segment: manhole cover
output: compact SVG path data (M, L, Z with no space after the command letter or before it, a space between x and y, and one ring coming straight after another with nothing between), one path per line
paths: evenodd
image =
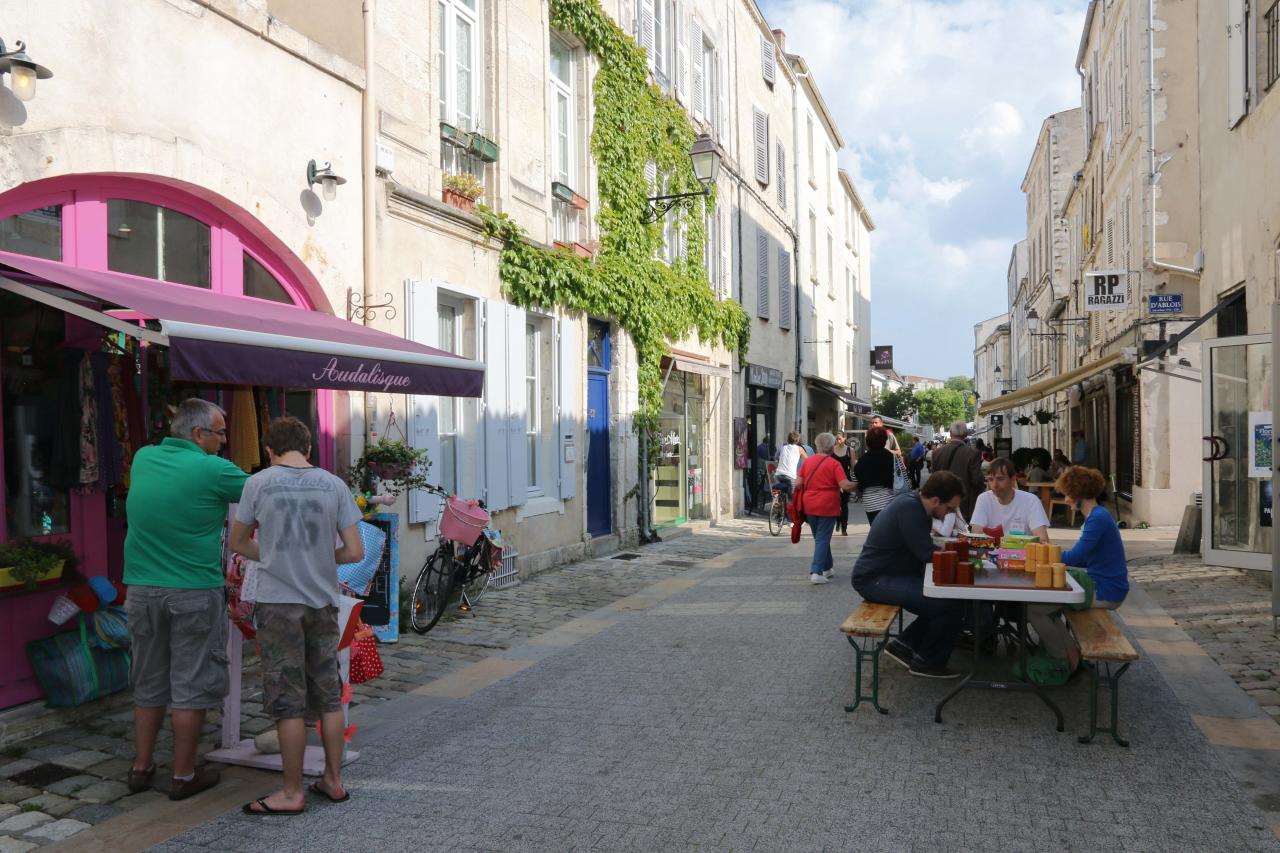
M20 785L44 789L46 786L79 774L82 771L47 763L42 764L11 777L12 781Z
M613 556L612 559L617 560L623 560L628 561L638 559L642 556L636 553L624 553Z
M660 564L665 566L678 567L690 567L694 565L694 562L683 560L663 560Z

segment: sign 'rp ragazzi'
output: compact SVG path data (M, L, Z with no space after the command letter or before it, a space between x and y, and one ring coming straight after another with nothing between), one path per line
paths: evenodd
M1085 276L1085 311L1097 311L1120 310L1128 305L1128 291L1127 272L1123 270L1102 270L1087 272Z

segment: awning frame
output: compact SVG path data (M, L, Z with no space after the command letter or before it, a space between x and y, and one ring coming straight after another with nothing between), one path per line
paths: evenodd
M1124 361L1124 353L1115 352L1082 366L994 399L980 406L977 414L983 417L1033 403L1078 383L1104 370L1118 365Z
M32 300L88 321L153 344L168 347L169 341L167 335L117 318L103 312L95 310L70 299L55 295L41 288L15 281L5 276L0 276L0 289Z

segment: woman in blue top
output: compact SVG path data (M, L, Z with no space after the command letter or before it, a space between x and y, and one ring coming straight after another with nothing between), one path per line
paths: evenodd
M1104 476L1097 470L1077 465L1066 469L1056 481L1055 488L1074 502L1085 517L1077 543L1062 555L1062 562L1069 566L1085 569L1095 586L1094 607L1114 610L1121 605L1129 589L1125 552L1118 528L1111 514L1096 501L1105 488ZM1068 661L1073 672L1079 663L1079 649L1070 639L1060 613L1062 609L1049 605L1029 607L1029 620L1036 631L1047 655Z

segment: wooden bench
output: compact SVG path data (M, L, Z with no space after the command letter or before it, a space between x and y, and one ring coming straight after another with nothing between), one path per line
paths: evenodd
M1110 734L1118 745L1126 747L1130 744L1118 734L1119 679L1138 657L1138 653L1120 630L1109 610L1093 608L1085 610L1067 610L1066 615L1080 647L1082 656L1090 669L1090 728L1088 734L1078 737L1080 743L1089 743L1097 733ZM1110 692L1110 725L1106 728L1098 727L1098 687L1103 682Z
M853 712L864 699L869 700L875 709L884 715L889 712L878 704L879 672L880 653L891 637L900 635L902 630L902 612L900 606L863 601L845 620L839 628L856 652L855 682L857 690L854 702L845 706L845 712ZM871 694L864 693L862 675L864 661L872 664ZM897 622L897 632L892 634L895 618Z

